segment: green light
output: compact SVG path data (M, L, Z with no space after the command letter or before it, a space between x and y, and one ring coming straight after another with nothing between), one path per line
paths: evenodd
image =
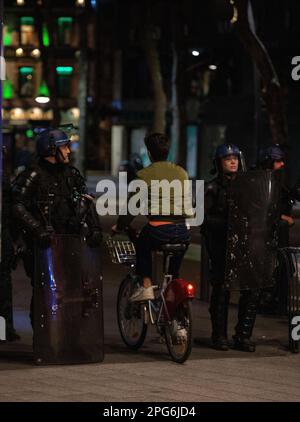
M33 68L31 67L21 67L19 70L21 74L27 75L28 74L32 74L33 72Z
M27 16L25 17L21 17L20 19L21 25L34 25L34 18L32 17Z
M28 129L27 131L26 129L26 137L29 138L33 138L34 134L33 130L32 129Z
M7 26L8 27L5 27L4 31L4 35L3 40L4 46L11 46L12 42L12 28Z
M73 21L73 18L71 17L59 17L58 19L58 23L61 27L61 25L69 24L71 25Z
M43 23L42 30L42 39L44 47L49 47L50 45L50 39L48 29L46 25L44 24Z
M9 80L4 80L3 83L3 97L5 100L9 100L13 98L13 86L11 81Z
M73 70L73 67L69 66L59 66L57 67L56 68L56 72L60 75L68 75L72 74Z
M49 90L45 82L46 81L41 81L38 92L38 96L42 96L49 97L50 95Z

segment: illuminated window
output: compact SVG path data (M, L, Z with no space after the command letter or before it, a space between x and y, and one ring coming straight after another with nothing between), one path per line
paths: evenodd
M70 66L59 66L57 67L56 68L56 72L57 88L58 96L66 98L71 96L71 84L72 80L73 68Z
M15 21L15 20L10 17L9 18L10 22L5 24L3 28L3 43L5 47L7 47L18 46L20 42L19 38L19 34L18 25Z
M12 44L13 29L12 26L6 25L4 25L3 38L4 47L5 46L11 46Z
M34 93L34 71L33 67L29 67L25 66L27 67L20 67L19 70L19 95L22 97L33 97Z
M43 23L42 30L42 40L44 47L49 47L50 45L50 41L49 32L47 26L44 24Z
M14 94L13 89L13 85L11 80L7 79L3 81L3 97L5 100L9 100L13 98Z
M70 45L72 40L72 36L73 18L71 17L59 17L58 20L58 43L61 45Z
M25 17L21 17L20 20L20 39L21 45L37 45L37 33L35 32L34 19L33 17L27 16Z

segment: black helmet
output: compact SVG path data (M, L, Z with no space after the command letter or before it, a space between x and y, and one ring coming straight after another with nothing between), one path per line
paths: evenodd
M242 171L245 171L246 169L244 157L241 151L236 145L228 143L224 143L224 144L219 145L216 149L214 156L213 163L214 166L212 170L211 169L211 174L220 173L221 171L221 166L220 162L221 158L224 158L228 156L233 155L237 156L239 160L239 164Z
M69 138L66 133L57 129L53 129L49 128L51 129L46 129L41 131L38 135L37 140L36 149L38 156L43 157L56 156L58 147L69 144L70 142Z
M285 159L285 154L282 148L277 144L276 144L264 149L260 152L260 164L263 168L268 169L272 169L273 167L273 162L276 161L284 161Z
M237 146L233 144L229 144L225 143L220 145L216 148L215 157L215 159L222 158L223 158L230 155L235 155L238 157L239 157L241 152Z

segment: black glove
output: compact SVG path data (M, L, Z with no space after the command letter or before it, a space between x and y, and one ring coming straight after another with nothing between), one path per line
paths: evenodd
M94 231L91 235L87 237L87 245L92 248L95 248L100 246L102 241L103 236L101 231Z
M37 241L38 245L41 249L45 249L49 247L51 244L51 237L49 233L44 231L42 231L37 234Z

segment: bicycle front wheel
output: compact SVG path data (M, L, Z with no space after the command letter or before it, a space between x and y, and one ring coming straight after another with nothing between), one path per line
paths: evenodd
M144 313L140 303L130 302L129 299L132 294L135 287L132 278L128 275L122 282L119 289L117 303L117 314L119 330L124 343L132 350L136 350L140 348L144 342L147 331L147 325L144 320Z
M192 348L192 322L191 305L190 301L186 301L177 306L173 319L166 325L164 330L165 332L166 346L167 344L168 351L173 361L177 363L184 363L188 358L191 352Z

